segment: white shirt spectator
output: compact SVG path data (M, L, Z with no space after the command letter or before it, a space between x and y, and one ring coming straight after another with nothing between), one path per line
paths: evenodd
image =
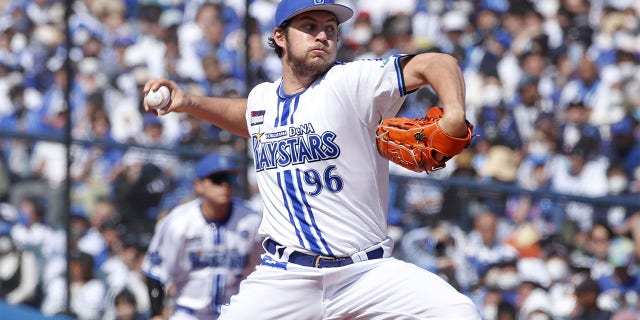
M66 260L64 256L58 257L60 258L50 260L44 267L42 280L43 298L40 309L43 314L47 316L52 316L64 312L66 308L66 294L67 290L65 269L66 271Z
M136 299L138 312L142 313L146 313L150 305L146 284L143 281L143 274L138 270L133 270L129 269L120 256L113 256L102 265L101 269L106 275L106 282L108 289L106 293L106 306L104 319L115 319L115 306L114 302L116 295L126 288L133 293Z
M551 169L552 183L553 190L557 192L566 194L593 197L603 196L607 194L607 183L606 170L609 163L603 158L596 160L587 160L584 165L583 169L576 173L572 173L568 159L564 157L564 161L558 161L558 165ZM593 221L593 207L581 202L572 201L566 204L566 213L568 218L577 222L581 230L585 231L591 228Z
M90 228L85 235L80 238L78 242L78 249L95 257L105 251L107 247L107 245L103 237L100 233L98 229L94 228Z
M45 224L39 223L35 223L30 226L26 226L23 224L18 224L14 225L11 231L11 235L17 246L17 247L22 249L31 248L38 250L40 250L46 242L54 232L52 228Z
M104 308L104 302L106 290L105 284L101 280L93 279L83 284L75 284L71 286L71 302L70 307L73 312L77 315L79 320L97 320L101 319L101 315Z
M160 78L166 76L165 63L164 54L165 56L166 47L163 42L150 36L141 36L136 43L126 49L125 58L128 65L132 66L142 64L146 64L148 69L150 78Z
M51 187L61 186L65 180L67 172L66 155L66 149L63 143L44 141L40 141L35 144L32 154L31 161L32 171L41 173L43 178L48 182Z

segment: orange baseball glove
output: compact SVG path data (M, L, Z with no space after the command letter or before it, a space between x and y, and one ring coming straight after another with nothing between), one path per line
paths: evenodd
M427 116L421 119L413 119L397 117L383 120L377 128L376 137L377 150L382 156L403 167L416 172L440 170L446 166L446 162L459 153L470 144L473 134L473 125L467 121L467 136L460 138L451 136L442 131L437 122L444 115L441 107L431 107L428 112ZM437 152L444 156L438 161Z

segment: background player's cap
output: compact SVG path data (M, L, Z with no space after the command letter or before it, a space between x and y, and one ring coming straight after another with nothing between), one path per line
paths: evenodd
M215 173L222 172L237 172L237 169L232 159L226 156L218 154L209 154L203 158L199 161L196 167L196 175L198 179L203 179Z
M293 17L294 16L305 12L319 10L328 11L336 15L339 23L343 23L352 17L354 11L345 5L336 4L334 0L282 0L278 5L275 16L275 25L280 26L285 21Z

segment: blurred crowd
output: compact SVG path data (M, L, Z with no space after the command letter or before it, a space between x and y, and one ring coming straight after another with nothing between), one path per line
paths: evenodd
M392 174L407 179L391 180L390 234L397 239L396 255L438 273L474 299L487 319L638 319L640 315L640 213L625 206L597 206L585 200L558 201L545 196L489 190L481 192L447 187L429 181L459 178L504 185L511 188L593 198L609 196L630 199L637 209L640 197L640 2L633 0L402 0L386 1L338 0L356 10L356 16L342 26L339 61L384 58L395 53L442 52L458 57L466 80L468 117L477 135L468 149L448 163L447 168L422 178L392 165ZM278 79L281 71L279 59L268 47L277 0L253 0L247 9L243 0L73 0L66 30L67 0L0 0L0 285L0 297L10 303L34 306L47 315L70 313L81 319L144 319L150 305L139 267L156 221L173 206L192 197L193 162L185 154L219 152L246 159L246 141L195 118L177 114L155 117L142 111L142 87L149 78L170 78L194 95L244 97L256 83ZM409 96L399 114L418 118L439 101L426 87ZM63 143L69 118L74 144L69 152L71 181L67 181L67 151ZM70 244L70 310L66 310L66 238ZM63 200L66 182L72 194L69 234L64 230L68 208ZM255 195L248 166L248 188Z

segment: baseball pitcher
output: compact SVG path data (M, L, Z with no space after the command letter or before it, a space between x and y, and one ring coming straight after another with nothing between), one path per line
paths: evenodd
M188 95L173 82L162 79L149 80L143 91L154 90L163 85L171 88L171 102L156 113L184 112L250 139L257 181L265 205L259 233L264 236L262 262L241 284L239 292L222 309L222 319L480 319L479 313L473 302L438 276L416 266L391 257L393 242L387 235L387 218L389 178L388 160L396 161L415 171L436 171L466 146L471 138L472 127L466 120L464 104L465 87L460 68L452 56L435 53L392 56L383 60L367 60L344 63L336 62L340 25L354 15L352 10L331 0L281 0L275 15L275 28L268 42L283 63L283 77L276 82L261 84L252 89L247 99L228 99ZM407 120L388 123L381 122L396 115L407 94L427 85L431 86L441 99L442 109L431 113L414 129L415 125L406 126ZM399 129L410 134L397 134ZM403 135L414 140L404 141Z

